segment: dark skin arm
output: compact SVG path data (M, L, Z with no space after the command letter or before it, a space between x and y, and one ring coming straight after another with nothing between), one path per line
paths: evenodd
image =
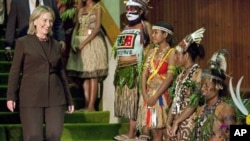
M148 74L148 68L145 66L144 66L142 74L142 94L144 101L147 101L149 97L148 96L146 93L146 89L148 88L146 88L148 76L149 72ZM147 59L148 57L148 55L152 53L149 53L153 51L151 50L150 50L146 57Z
M221 141L225 139L228 140L229 136L229 126L235 124L236 124L236 118L234 110L230 105L226 104L222 104L217 107L215 113L219 121L218 120L214 122L213 131L216 134L211 137L210 141Z
M174 116L171 109L172 109L172 106L171 106L169 111L168 112L167 120L166 129L167 135L171 136L169 135L173 134L171 132L171 127L174 117Z

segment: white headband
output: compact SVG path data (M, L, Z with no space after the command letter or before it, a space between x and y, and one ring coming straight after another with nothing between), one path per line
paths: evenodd
M164 31L170 34L171 35L173 35L173 32L170 30L166 28L159 26L153 26L152 29L156 29Z
M126 2L126 6L137 6L141 7L143 6L139 3L135 2L131 0L130 0Z

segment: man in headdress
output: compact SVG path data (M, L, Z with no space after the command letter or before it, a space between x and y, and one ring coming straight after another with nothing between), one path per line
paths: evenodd
M116 117L121 117L129 119L129 130L127 134L114 136L114 139L118 140L122 140L131 139L136 137L136 124L138 109L139 93L140 91L138 87L140 82L139 77L140 79L142 61L144 49L150 41L150 37L152 32L151 29L151 24L145 20L145 16L148 9L148 1L144 0L129 0L126 4L126 16L129 23L118 36L113 49L115 51L114 56L118 60L117 65L118 63L115 73L115 78L114 82L115 88L115 100L114 111Z

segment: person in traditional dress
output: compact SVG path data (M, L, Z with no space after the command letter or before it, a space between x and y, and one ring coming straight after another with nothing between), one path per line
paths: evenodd
M71 48L66 68L68 75L74 79L78 80L80 79L84 91L84 95L85 103L84 111L95 111L95 102L97 97L98 87L98 78L105 78L108 74L108 66L107 53L105 43L102 37L100 32L101 28L101 6L99 0L78 0L77 17L77 22L74 29L72 37Z
M152 30L153 28L152 40L154 47L149 50L145 59L142 75L142 89L139 107L138 119L137 121L139 129L141 129L141 134L138 139L144 140L148 140L152 137L153 141L161 141L163 137L163 131L166 126L167 110L170 105L171 101L167 91L156 96L155 93L162 84L164 80L169 79L169 87L172 79L173 81L174 69L176 63L174 47L173 26L166 22L162 21L153 25ZM147 103L152 101L156 104L150 105Z
M129 120L129 129L127 134L119 135L115 136L114 139L121 140L132 139L136 137L136 123L138 111L139 95L139 85L142 67L143 58L144 54L144 49L150 41L150 36L152 32L152 28L150 23L145 19L146 14L148 10L148 0L129 0L126 4L126 16L129 22L118 36L116 41L113 47L114 56L117 60L117 65L114 76L115 96L114 108L114 112L116 117L122 117Z
M198 109L196 114L197 116L196 124L190 137L189 141L229 141L229 126L236 123L236 117L234 108L228 103L224 101L228 93L227 86L225 83L226 77L226 61L224 56L225 52L221 50L214 54L211 60L211 68L203 70L202 74L201 87L201 93L205 100L205 104Z
M189 135L192 130L194 126L194 121L195 117L191 115L197 110L200 97L199 84L201 80L201 74L202 70L197 62L198 58L204 58L205 54L205 51L203 47L200 43L202 37L205 30L204 27L189 35L182 40L176 48L178 66L182 67L182 71L177 77L174 83L175 83L174 97L173 102L169 111L167 119L167 135L169 136L169 140L174 141L189 141Z

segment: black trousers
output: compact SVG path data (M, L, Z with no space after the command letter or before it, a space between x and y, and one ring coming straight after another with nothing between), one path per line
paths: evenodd
M49 107L21 107L20 110L20 117L22 126L23 136L24 141L60 141L63 129L64 120L65 112L65 105L61 105L63 106ZM44 136L43 129L43 124L45 124L45 134Z

